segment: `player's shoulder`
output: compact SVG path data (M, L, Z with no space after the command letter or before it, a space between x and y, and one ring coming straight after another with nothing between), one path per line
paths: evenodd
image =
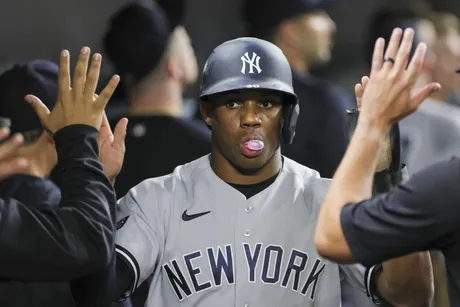
M320 187L324 186L326 189L330 183L330 179L322 178L319 173L319 172L315 170L305 166L287 157L283 156L284 161L283 172L285 176L290 177L297 178L302 185L306 186L310 186L314 185L316 187Z
M209 154L188 163L176 167L172 173L163 176L146 179L133 188L130 192L132 196L150 194L154 194L158 197L161 193L171 195L177 192L181 189L185 189L188 185L192 184L195 178L199 178L199 176L209 168Z

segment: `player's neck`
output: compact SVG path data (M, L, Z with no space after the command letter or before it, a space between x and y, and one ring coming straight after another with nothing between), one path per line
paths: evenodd
M259 183L268 180L277 174L282 167L282 159L280 150L277 151L263 167L250 173L245 173L239 170L222 155L213 149L212 152L210 161L211 167L217 176L226 182L234 184L246 185Z
M183 101L182 92L183 90L181 85L174 82L165 81L154 84L148 87L144 87L138 91L133 93L130 104L129 111L128 110L129 115L144 116L154 115L181 116L183 112Z

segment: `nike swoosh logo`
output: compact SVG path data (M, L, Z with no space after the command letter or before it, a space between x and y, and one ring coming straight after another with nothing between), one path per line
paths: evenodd
M212 211L208 211L200 213L189 215L187 214L187 210L185 210L182 215L183 222L184 221L189 221L205 215L210 213Z

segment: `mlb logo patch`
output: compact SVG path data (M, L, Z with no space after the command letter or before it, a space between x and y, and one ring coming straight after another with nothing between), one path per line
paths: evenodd
M124 226L129 217L129 215L125 217L118 221L116 225L116 229L118 230Z

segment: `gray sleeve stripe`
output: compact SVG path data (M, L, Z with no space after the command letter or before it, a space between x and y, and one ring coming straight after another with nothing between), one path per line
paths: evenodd
M122 247L118 245L116 245L115 249L117 254L123 259L124 259L130 268L132 272L134 277L134 281L131 290L129 291L125 294L125 298L132 294L137 287L138 281L139 283L140 271L139 266L137 261L135 258L129 251Z

